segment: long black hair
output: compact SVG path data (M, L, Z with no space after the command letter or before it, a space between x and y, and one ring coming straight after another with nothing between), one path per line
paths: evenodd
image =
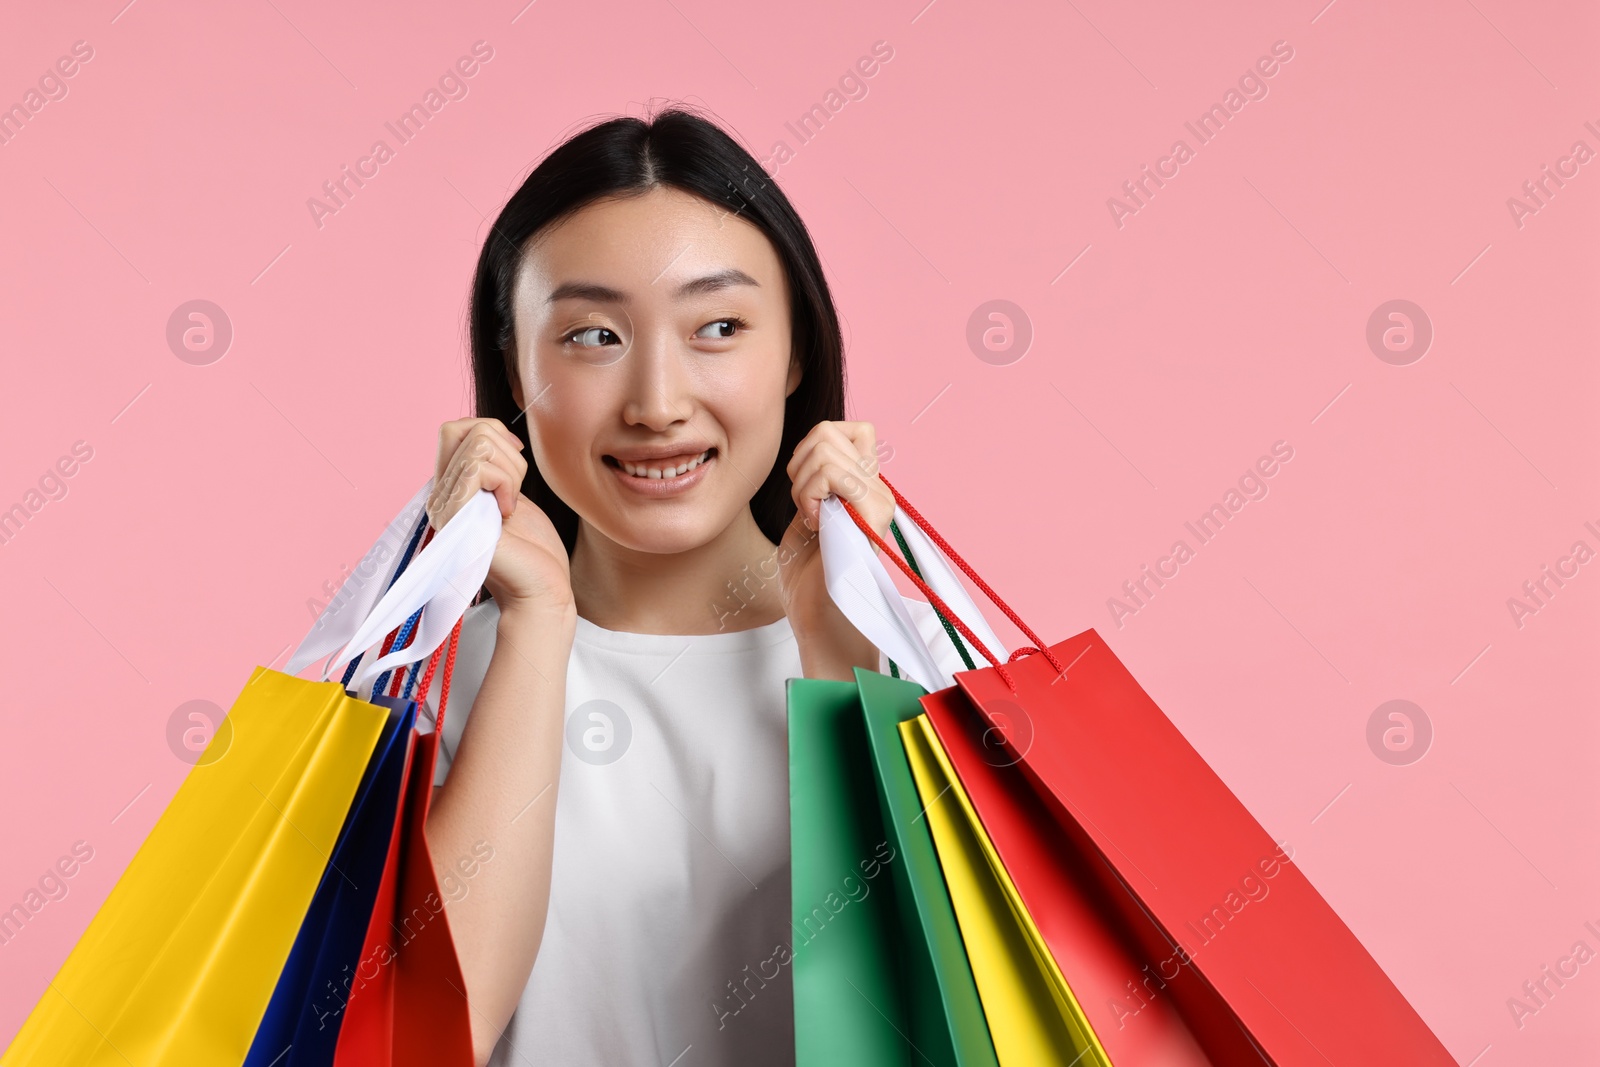
M790 202L751 154L712 121L676 105L648 120L619 116L588 128L564 141L531 172L497 216L479 257L471 293L470 332L477 416L498 418L523 440L530 463L521 491L548 515L571 553L579 530L577 513L557 497L533 462L528 427L511 389L516 347L513 293L525 246L541 230L600 198L639 195L661 185L676 188L727 208L762 230L778 254L789 284L793 358L802 364L802 380L786 402L781 448L773 466L749 504L760 531L777 544L796 513L786 468L797 443L819 422L844 418L843 344L836 310L810 235Z

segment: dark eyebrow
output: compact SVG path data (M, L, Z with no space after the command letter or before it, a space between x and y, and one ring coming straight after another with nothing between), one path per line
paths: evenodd
M601 303L626 303L625 295L619 291L596 283L578 282L568 282L557 287L549 296L548 302L553 303L566 299L581 299Z
M675 295L681 297L712 292L739 285L745 285L759 287L759 283L745 272L736 268L729 268L683 283L676 291Z
M677 288L674 295L679 298L713 292L738 285L760 286L755 279L743 271L736 268L729 268L686 282ZM597 283L579 281L563 283L550 294L548 302L553 303L568 299L578 299L601 303L627 303L627 296L620 291Z

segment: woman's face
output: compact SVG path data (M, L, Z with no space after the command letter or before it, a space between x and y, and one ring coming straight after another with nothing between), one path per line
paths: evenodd
M539 234L525 254L514 295L517 346L514 392L528 419L533 461L555 493L606 538L639 552L676 553L706 544L739 517L779 456L786 398L800 382L800 368L791 358L791 326L786 279L777 252L758 228L719 206L677 189L658 187L638 196L596 201Z

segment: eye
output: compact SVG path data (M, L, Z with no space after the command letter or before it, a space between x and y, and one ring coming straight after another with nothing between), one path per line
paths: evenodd
M729 317L708 323L695 332L695 336L704 339L730 339L735 336L737 332L748 328L748 324L743 319L736 317ZM708 334L708 330L715 331Z
M603 327L591 327L573 331L562 338L563 343L576 344L583 347L598 347L620 343L620 338L615 332Z

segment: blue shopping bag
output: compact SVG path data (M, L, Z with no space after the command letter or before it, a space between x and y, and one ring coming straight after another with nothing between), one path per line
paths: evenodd
M402 698L376 695L369 701L391 710L328 863L244 1063L244 1067L332 1067L343 1008L367 932L399 810L401 784L416 713L416 702Z

